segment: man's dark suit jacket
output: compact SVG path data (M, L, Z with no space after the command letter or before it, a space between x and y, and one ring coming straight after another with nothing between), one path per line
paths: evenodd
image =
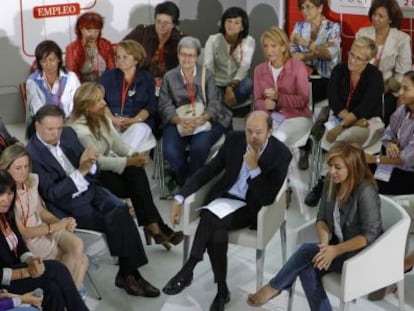
M185 184L178 194L186 197L193 193L210 180L224 170L224 174L213 187L207 197L205 205L217 198L221 197L228 192L235 183L239 175L243 161L243 157L246 152L247 146L245 132L236 131L228 134L225 142L216 156L207 164L196 172ZM289 150L282 142L271 136L265 149L261 155L258 164L261 170L261 174L252 179L248 178L248 190L246 196L246 204L250 207L255 208L257 213L261 207L272 203L284 182L292 156Z
M93 194L89 189L76 198L72 199L72 195L78 191L73 181L65 172L58 161L54 157L48 148L38 139L37 135L33 135L27 146L27 149L32 159L33 171L39 175L39 191L48 208L54 213L59 210L65 211L67 215L58 214L59 217L70 215L78 216L83 214L82 205L91 202ZM72 128L68 127L63 127L60 143L60 147L66 156L75 168L78 168L81 155L84 150L78 139L76 134ZM94 186L93 177L88 175L86 177L91 184L90 188Z

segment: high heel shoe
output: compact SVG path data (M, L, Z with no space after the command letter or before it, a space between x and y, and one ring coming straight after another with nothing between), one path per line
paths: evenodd
M172 249L171 248L171 246L168 240L168 236L167 238L163 233L159 233L155 234L151 231L148 228L144 227L144 233L147 246L152 244L152 240L153 238L156 244L160 244L168 250Z
M176 245L180 243L184 238L184 233L181 231L175 231L165 224L164 224L161 226L161 230L165 236L167 236L169 243Z

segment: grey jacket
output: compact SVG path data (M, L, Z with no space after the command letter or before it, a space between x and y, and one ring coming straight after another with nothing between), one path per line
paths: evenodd
M164 125L170 123L172 117L176 116L176 108L182 105L190 103L189 95L186 89L184 79L181 73L180 64L177 67L167 72L164 77L160 91L158 108ZM204 99L202 94L201 79L202 67L197 65L196 66L196 75L194 80L196 91L196 101L204 103L206 106L206 110L214 122L217 122L225 128L229 127L232 117L231 111L221 104L218 98L214 76L207 69L206 76L206 83L205 87L206 95L206 102Z
M340 220L344 241L349 240L358 235L363 235L366 239L368 244L372 243L382 232L382 226L380 208L380 198L378 192L369 181L364 180L356 186L355 190L351 194L349 198L340 209ZM317 217L317 221L323 220L327 225L332 234L334 231L334 226L333 213L336 201L336 197L331 199L327 196L327 190L329 181L328 177L325 182L325 185Z

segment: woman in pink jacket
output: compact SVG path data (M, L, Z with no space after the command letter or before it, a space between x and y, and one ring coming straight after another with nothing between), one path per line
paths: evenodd
M303 62L291 58L289 51L289 42L287 36L284 31L276 27L273 27L263 33L261 37L261 44L266 61L260 64L255 68L254 75L254 88L255 110L264 110L271 114L273 121L273 135L288 146L291 146L310 130L312 123L308 104L309 100L309 86L306 68ZM301 158L307 162L307 153L304 147L301 150Z

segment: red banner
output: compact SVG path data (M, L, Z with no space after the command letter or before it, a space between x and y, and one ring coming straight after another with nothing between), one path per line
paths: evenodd
M33 8L33 16L38 19L63 16L75 15L79 15L80 13L80 7L79 3L68 3L70 4L53 5L41 6L37 6Z

